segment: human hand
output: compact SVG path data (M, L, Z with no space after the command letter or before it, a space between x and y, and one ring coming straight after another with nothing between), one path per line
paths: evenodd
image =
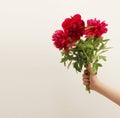
M99 81L96 74L93 74L91 65L89 64L86 70L84 70L83 77L83 84L86 86L90 86L88 87L92 90L95 90L97 86L98 81Z

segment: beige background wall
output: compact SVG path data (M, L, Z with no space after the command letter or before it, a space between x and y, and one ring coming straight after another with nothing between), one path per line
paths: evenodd
M101 80L114 87L118 87L120 90L120 68L119 70L120 62L120 37L119 26L120 28L119 0L114 1L106 0L58 0L60 1L52 0L1 0L0 3L0 118L100 118L120 118L120 109L118 106L102 96L94 92L88 94L85 90L84 86L82 85L81 74L77 74L73 69L67 70L63 65L59 63L61 56L58 50L54 48L51 40L51 36L54 30L61 28L60 24L65 18L75 14L80 13L85 20L91 18L95 18L99 19L104 20L109 24L109 32L104 36L111 39L109 46L113 47L110 51L106 53L108 59L106 63L103 63L104 67L99 70L99 77Z

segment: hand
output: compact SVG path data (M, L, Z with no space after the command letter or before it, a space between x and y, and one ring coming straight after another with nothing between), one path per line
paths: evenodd
M85 86L89 86L91 90L95 90L98 82L98 79L96 74L93 74L91 65L89 64L87 68L87 70L84 70L83 77L83 83Z
M83 83L85 86L89 86L90 89L95 91L101 94L106 97L120 106L120 90L117 90L108 85L107 85L99 80L97 77L97 75L92 73L92 70L91 65L88 65L87 70L84 71L83 76ZM89 70L89 74L88 72Z

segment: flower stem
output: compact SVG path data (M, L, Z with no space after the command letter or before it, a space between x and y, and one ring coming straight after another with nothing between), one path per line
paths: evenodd
M86 92L87 90L89 94L90 92L91 94L90 87L89 85L86 85Z
M88 85L86 85L86 92L87 90L90 94L90 84ZM87 73L85 74L90 75L90 71L89 73L88 69L86 69Z
M87 64L88 64L90 60L84 49L82 49L83 52L87 59Z

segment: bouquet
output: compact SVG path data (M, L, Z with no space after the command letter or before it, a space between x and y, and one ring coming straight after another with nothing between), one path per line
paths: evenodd
M95 19L97 18L87 20L87 22L85 25L85 21L82 19L80 14L75 14L75 15L65 19L62 23L62 29L57 30L53 33L52 38L52 40L56 48L58 48L61 53L62 57L61 59L61 63L65 63L63 64L68 68L72 65L74 69L78 72L80 72L84 69L87 69L88 64L91 64L93 73L95 74L98 72L98 68L103 66L100 61L101 60L106 61L106 56L103 55L104 52L108 51L109 47L106 46L106 45L109 40L110 39L104 39L103 35L105 32L106 34L108 29L106 27L109 25L104 22L106 21L102 21ZM90 90L89 86L86 86L86 89L89 93L90 91Z

